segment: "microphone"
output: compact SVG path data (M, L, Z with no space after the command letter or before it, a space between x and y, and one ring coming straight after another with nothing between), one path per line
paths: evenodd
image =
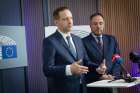
M112 56L112 60L113 64L109 72L109 74L113 74L113 71L116 65L116 64L120 64L124 61L123 60L120 56L119 54L115 54ZM125 69L122 65L123 70L125 70Z
M134 52L130 52L129 57L132 62L140 64L140 54L136 52L132 51Z
M129 53L129 58L133 63L137 63L138 65L138 69L139 69L138 73L140 73L140 54L137 52L133 51Z
M114 54L112 58L112 62L116 63L114 64L119 64L121 68L124 73L128 73L128 71L127 71L122 63L124 62L122 57L118 54Z
M124 65L122 63L124 62L122 57L118 54L114 54L112 58L112 62L114 62L114 66L115 64L119 64L121 68L123 73L121 77L121 78L125 80L125 82L129 82L127 83L132 82L136 80L136 78L132 78L130 74L126 69ZM113 68L112 66L112 70L113 70L115 66ZM120 79L120 78L119 77L119 79Z

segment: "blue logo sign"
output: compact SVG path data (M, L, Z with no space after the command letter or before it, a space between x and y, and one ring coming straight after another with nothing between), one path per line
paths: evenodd
M16 42L12 39L6 36L4 36L0 35L0 60L5 59L13 58L17 58L17 49Z
M16 58L17 56L17 50L16 45L5 45L3 46L2 47L2 57L3 59L12 58Z

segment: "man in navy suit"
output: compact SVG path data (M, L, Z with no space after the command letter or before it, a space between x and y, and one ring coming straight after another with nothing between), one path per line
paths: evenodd
M116 64L112 62L112 56L115 54L119 54L120 51L119 50L117 42L114 36L109 35L105 34L103 34L104 24L105 24L103 15L100 13L96 13L92 15L91 14L90 20L90 24L91 32L87 37L83 38L83 42L87 52L88 56L92 62L94 62L99 65L103 63L106 69L106 73L99 73L100 75L97 74L93 72L88 72L86 78L86 82L89 83L99 80L105 80L103 79L112 80L117 77L120 76L120 68L119 64ZM92 93L96 91L96 93L110 93L112 92L108 89L98 88L88 88L88 93Z
M73 21L72 14L68 8L66 7L59 7L61 8L57 8L53 13L53 16L55 24L56 24L57 28L56 32L50 36L44 39L43 44L43 69L44 73L47 78L48 82L48 93L86 93L86 86L84 80L84 74L85 74L90 71L97 71L94 69L97 69L97 65L94 63L90 62L88 58L83 44L81 39L78 37L72 34L71 33L71 29L73 25ZM101 68L100 70L102 73L103 69L104 68L100 67Z

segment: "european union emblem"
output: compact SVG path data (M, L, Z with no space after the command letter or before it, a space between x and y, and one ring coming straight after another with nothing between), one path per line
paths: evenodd
M17 56L17 49L16 45L3 45L2 48L2 58L5 59L12 58L16 58Z

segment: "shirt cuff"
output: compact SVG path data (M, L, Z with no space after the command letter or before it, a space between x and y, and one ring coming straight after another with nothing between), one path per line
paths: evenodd
M66 76L71 76L72 75L70 67L70 65L66 65L66 71L65 69Z

